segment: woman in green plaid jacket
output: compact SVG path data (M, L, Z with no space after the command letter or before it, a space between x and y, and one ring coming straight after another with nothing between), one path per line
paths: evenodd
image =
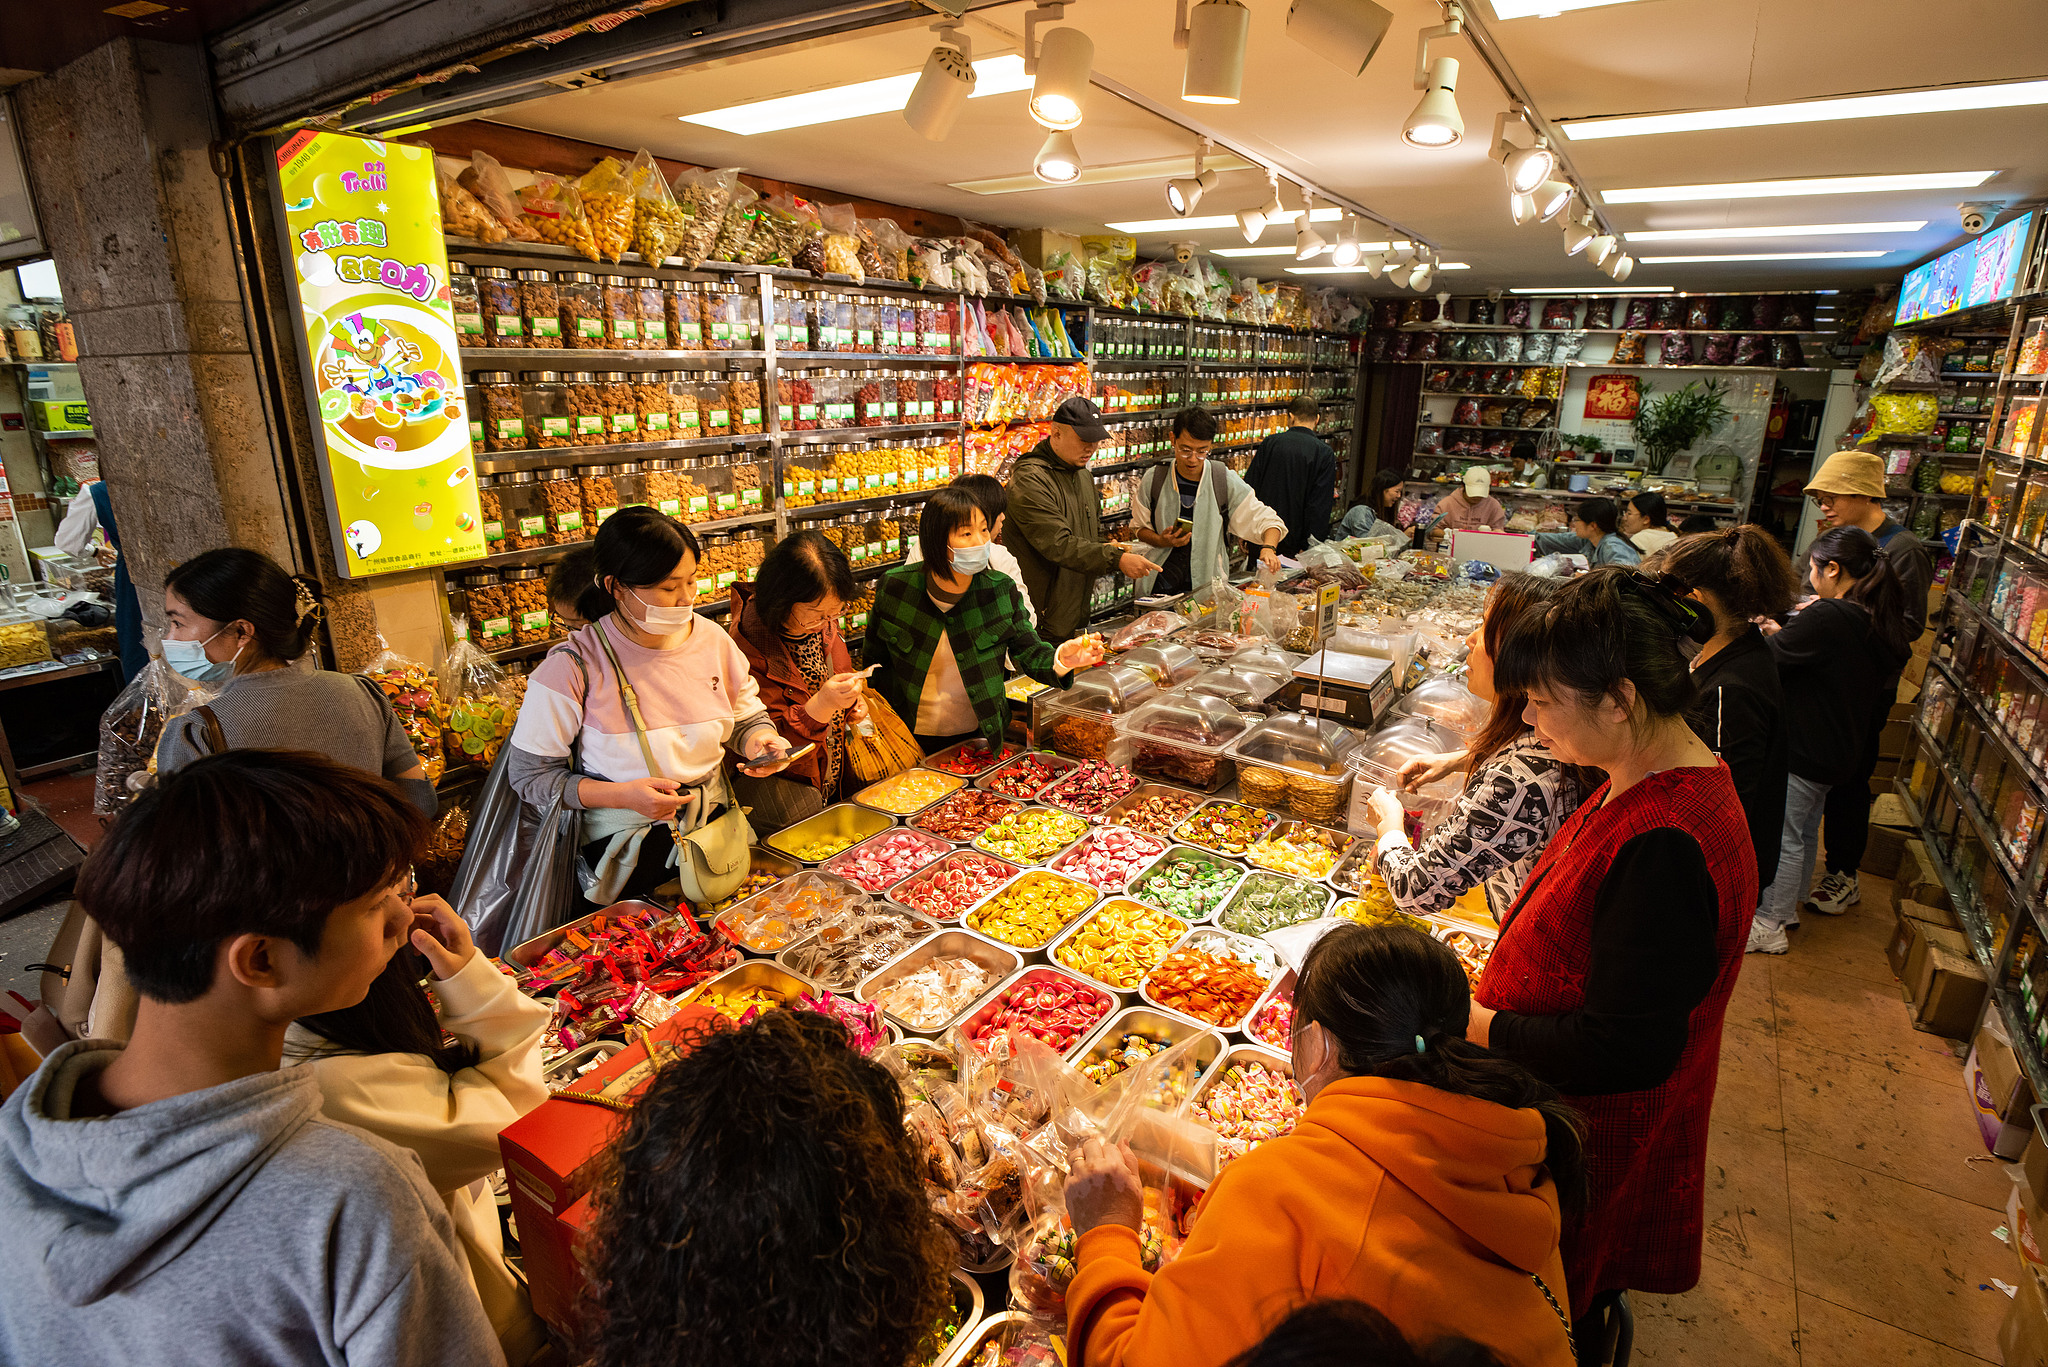
M918 528L923 561L893 567L880 576L864 642L864 664L881 666L871 681L928 753L977 735L1000 745L1009 719L1005 661L1047 684L1065 688L1076 669L1102 661L1100 638L1079 636L1055 649L1036 634L1024 609L1021 591L1007 576L988 568L990 531L985 511L965 490L949 487L935 491L924 505Z

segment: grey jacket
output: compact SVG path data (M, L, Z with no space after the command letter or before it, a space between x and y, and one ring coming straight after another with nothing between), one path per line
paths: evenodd
M1116 571L1126 548L1104 542L1099 497L1091 470L1071 466L1053 454L1049 440L1043 440L1018 460L1010 473L1004 543L1016 556L1029 600L1037 607L1039 635L1056 644L1074 635L1085 625L1095 578Z
M229 1364L503 1366L498 1340L469 1281L452 1224L414 1154L322 1116L319 1088L309 1067L284 1068L100 1118L70 1117L78 1079L110 1064L121 1045L87 1039L63 1044L0 1108L0 1227L8 1232L10 1271L0 1282L0 1362L137 1363L199 1367Z

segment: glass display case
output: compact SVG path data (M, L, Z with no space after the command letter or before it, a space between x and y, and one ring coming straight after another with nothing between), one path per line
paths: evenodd
M1203 792L1216 792L1236 777L1236 764L1224 755L1224 748L1249 728L1253 721L1224 699L1199 692L1168 693L1118 718L1106 758L1140 775L1172 781Z
M1116 735L1114 718L1150 700L1158 691L1155 681L1142 671L1119 665L1102 665L1078 673L1068 689L1043 691L1032 699L1032 732L1036 743L1077 759L1103 759Z

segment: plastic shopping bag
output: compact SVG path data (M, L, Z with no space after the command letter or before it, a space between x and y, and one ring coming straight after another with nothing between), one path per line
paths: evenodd
M525 803L512 788L505 772L510 749L502 748L470 813L467 843L447 899L469 926L479 948L491 956L566 922L578 913L580 893L577 872L579 814L556 800L540 811Z

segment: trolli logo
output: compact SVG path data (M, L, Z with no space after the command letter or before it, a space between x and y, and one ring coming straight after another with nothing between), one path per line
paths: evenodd
M365 162L361 175L345 172L340 177L344 192L384 191L388 188L385 163L379 161Z

